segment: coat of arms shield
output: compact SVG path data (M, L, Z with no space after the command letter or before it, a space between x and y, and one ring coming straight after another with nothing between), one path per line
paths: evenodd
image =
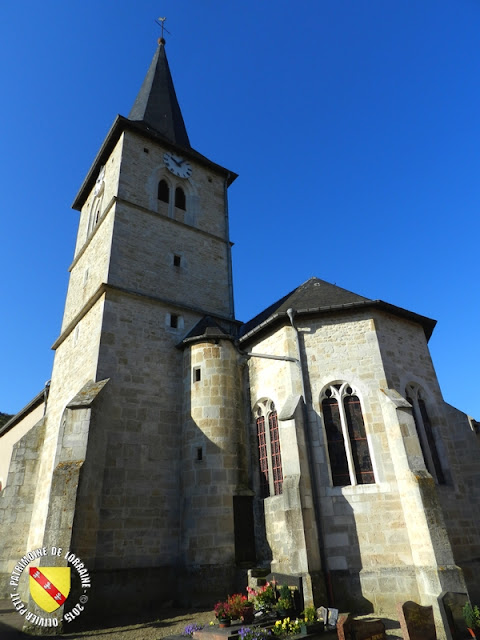
M49 613L54 611L64 604L70 592L71 584L71 571L70 567L43 567L30 567L29 572L29 578L30 594L35 603L45 611Z

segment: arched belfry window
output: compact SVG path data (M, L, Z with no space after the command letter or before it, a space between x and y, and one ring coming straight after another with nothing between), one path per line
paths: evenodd
M412 406L413 416L422 452L427 470L439 484L445 484L445 477L442 469L430 418L427 409L424 392L421 388L414 384L408 384L406 390L406 399Z
M184 190L180 187L175 188L175 207L184 210L186 210L186 198Z
M259 403L255 412L256 418L256 426L259 460L260 490L260 494L262 498L282 494L283 486L283 474L277 412L274 403L268 400ZM268 434L266 427L268 423Z
M334 486L343 486L375 483L375 480L360 400L354 389L348 383L334 383L324 389L321 399L321 405L326 435L332 482Z
M169 203L170 199L170 191L169 186L166 180L162 179L158 184L158 200L163 201L161 202Z

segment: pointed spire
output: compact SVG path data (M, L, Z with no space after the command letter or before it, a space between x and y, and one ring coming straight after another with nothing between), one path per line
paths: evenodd
M141 121L154 129L170 141L181 146L190 148L190 143L175 91L165 51L165 41L162 36L158 41L158 47L138 95L128 117L131 121Z

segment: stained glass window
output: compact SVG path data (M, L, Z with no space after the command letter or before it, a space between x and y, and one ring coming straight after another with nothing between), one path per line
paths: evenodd
M351 395L344 398L344 407L355 470L356 479L358 484L367 484L375 482L373 471L372 463L369 451L364 422L359 399L356 395Z
M265 427L265 418L261 416L256 419L259 455L260 487L261 497L264 498L270 496L269 485L268 455L267 451Z
M274 490L274 494L278 495L282 494L283 480L283 476L281 455L278 428L278 423L277 412L275 411L269 414L269 426L271 450L272 467Z
M321 405L326 435L332 482L333 486L346 486L354 484L366 484L375 483L373 468L361 406L360 399L346 382L342 384L334 383L325 390Z
M409 385L406 392L406 399L412 406L413 416L426 468L439 484L445 484L445 478L441 464L431 422L424 399L423 400L421 390L415 385Z
M338 402L335 398L327 398L322 403L322 407L325 426L327 437L327 442L332 478L333 486L345 486L350 484L350 480L348 464Z

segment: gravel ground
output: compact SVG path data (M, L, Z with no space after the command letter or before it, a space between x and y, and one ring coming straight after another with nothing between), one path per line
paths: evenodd
M108 626L103 624L101 628L63 634L59 637L71 640L76 639L95 638L95 640L156 640L173 636L181 636L186 626L193 623L208 626L210 621L215 620L214 611L196 611L181 609L166 609L160 611L157 619L145 619L141 621L131 619L114 618Z

